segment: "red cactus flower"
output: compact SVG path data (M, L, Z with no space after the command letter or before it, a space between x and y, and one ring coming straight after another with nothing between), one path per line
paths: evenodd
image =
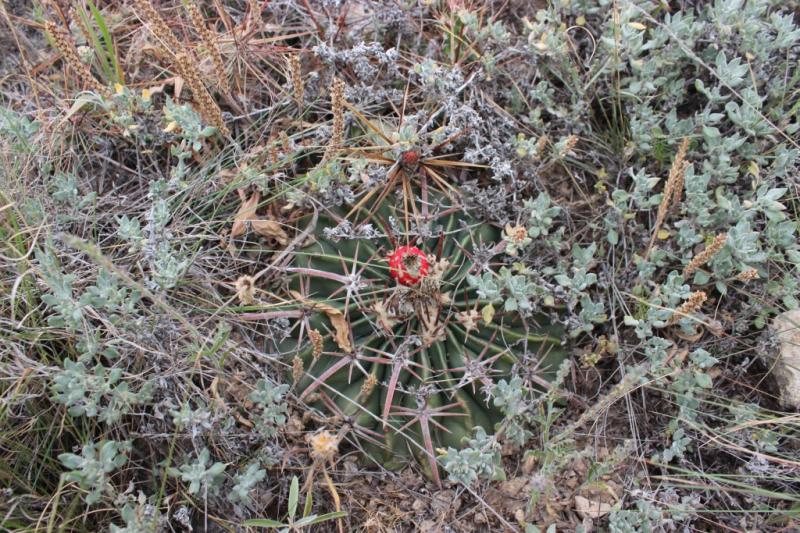
M419 153L415 150L406 150L400 154L400 158L403 165L408 166L412 166L418 163L420 158Z
M388 258L390 269L390 274L398 283L408 286L414 285L427 275L429 268L429 261L423 252L415 246L401 246L392 252Z

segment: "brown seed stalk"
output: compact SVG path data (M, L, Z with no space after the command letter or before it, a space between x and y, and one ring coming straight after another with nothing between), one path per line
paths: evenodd
M303 361L299 356L295 355L292 362L292 376L294 384L298 383L302 378L304 373L304 365Z
M684 138L679 148L670 170L662 195L662 199L659 206L651 239L645 254L645 258L648 257L660 229L671 206L676 205L680 202L684 181L684 176L686 168L688 164L685 160L689 142L688 138Z
M45 24L45 29L52 37L56 47L61 54L65 62L76 72L83 82L90 86L94 91L102 95L103 97L110 98L111 92L93 76L88 67L83 63L80 60L75 43L68 31L64 28L48 20Z
M323 338L320 332L315 329L311 329L308 333L312 346L312 356L315 360L322 354L323 348Z
M323 161L326 161L335 156L343 142L344 134L344 102L345 104L344 92L345 84L340 78L334 78L331 88L331 108L333 116L332 132L330 142L323 156Z
M678 205L681 200L684 187L685 171L689 163L684 160L688 149L689 142L689 138L684 138L682 141L675 159L671 168L668 180L673 182L673 197L671 201L671 205Z
M254 25L260 22L261 18L261 8L259 5L259 0L248 0L248 16L250 24Z
M682 318L690 316L699 310L708 297L704 291L696 291L691 294L688 299L675 310L668 322L668 326L674 324Z
M750 268L738 274L735 278L738 281L743 282L747 282L759 278L758 270L754 268Z
M193 2L189 2L185 5L189 14L192 24L202 39L203 45L213 64L216 77L217 85L221 91L228 93L230 89L223 60L217 42L215 34L206 26L204 18L199 8Z
M377 379L374 374L369 374L362 385L359 396L359 401L364 401L369 398L377 383Z
M300 61L296 54L293 54L287 57L287 64L289 73L289 77L293 85L294 92L293 97L299 109L301 109L303 105L304 89L304 84L302 78Z
M696 255L684 269L683 276L686 279L701 267L709 262L725 245L727 238L727 232L716 236L712 243L707 246L703 251Z
M176 69L191 90L199 111L209 123L215 126L223 136L229 136L230 132L224 122L220 108L215 101L202 82L196 67L196 64L187 52L182 51L177 54L175 62Z
M165 21L158 12L152 5L149 0L132 0L135 12L145 23L153 35L157 38L158 42L169 55L175 55L180 53L183 49L183 47Z

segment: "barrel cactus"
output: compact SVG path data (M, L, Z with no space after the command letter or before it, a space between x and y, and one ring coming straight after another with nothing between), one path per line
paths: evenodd
M520 352L539 354L542 379L550 378L566 355L559 345L560 330L553 326L532 326L538 320L501 309L492 315L480 312L487 307L474 280L491 276L490 249L501 241L498 229L463 214L446 196L430 194L416 200L387 198L379 208L357 213L357 228L345 220L346 210L319 213L313 241L296 253L288 282L290 294L305 311L298 323L297 334L282 348L292 358L297 390L300 396L350 421L361 436L371 456L389 468L403 466L413 455L437 484L441 483L436 459L437 448L460 447L478 425L491 433L503 416L486 395L496 382L508 376Z

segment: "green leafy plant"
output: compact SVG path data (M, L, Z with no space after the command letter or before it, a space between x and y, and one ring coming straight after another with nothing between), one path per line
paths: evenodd
M468 446L460 451L450 447L441 457L443 467L451 480L472 487L480 478L491 479L506 479L500 464L500 445L494 438L486 434L485 430L480 426L475 429L475 439L469 439Z
M241 502L246 503L251 501L250 493L258 483L262 481L266 476L266 470L260 468L258 462L252 462L245 469L234 477L235 484L228 496L228 500L232 502Z
M260 379L256 385L256 389L251 393L249 397L258 407L261 411L258 427L259 431L267 437L270 438L275 436L277 429L286 423L286 412L288 407L285 401L285 396L289 389L289 385L277 385L265 379Z
M226 468L224 463L216 462L209 466L207 466L210 460L210 452L207 448L203 448L194 463L186 463L177 468L171 467L166 470L171 476L180 477L182 481L189 483L188 490L190 494L198 494L202 488L213 494L216 494L222 481L222 475Z
M311 511L313 503L311 490L307 493L302 516L295 520L299 498L299 479L294 475L291 482L288 502L287 515L284 522L270 519L253 519L245 521L242 525L256 527L263 527L273 529L277 529L282 533L287 533L300 532L304 528L319 524L331 520L344 517L348 514L342 511L327 513L320 515L311 514Z
M464 437L472 437L477 426L490 433L504 415L491 401L491 391L498 379L506 378L523 353L531 354L544 380L553 375L566 353L559 345L560 330L542 316L523 317L520 312L532 309L528 300L533 290L522 277L501 268L498 274L490 263L501 237L496 229L464 215L441 196L428 194L426 200L409 207L402 199L396 208L389 199L370 213L355 213L362 223L354 229L339 210L319 217L316 242L297 253L289 291L305 311L297 326L304 340L298 345L296 338L283 344L282 349L302 362L303 375L297 385L303 399L316 399L318 404L349 420L365 438L365 445L373 457L389 467L402 467L413 455L437 483L441 483L435 453L436 448L461 448ZM383 235L372 225L372 221L383 226ZM503 302L495 312L491 302ZM360 234L372 238L352 238Z
M90 505L99 501L103 493L110 488L108 475L127 462L127 456L123 454L130 451L130 442L105 441L98 444L91 443L84 446L80 455L69 453L62 453L58 457L62 464L71 470L65 474L64 479L69 482L77 482L80 487L89 491L85 497L86 503Z

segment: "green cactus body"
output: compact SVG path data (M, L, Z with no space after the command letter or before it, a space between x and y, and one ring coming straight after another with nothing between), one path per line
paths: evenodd
M467 273L476 274L471 257L477 245L497 243L501 238L496 228L468 218L437 195L437 203L417 204L407 217L387 199L370 220L383 236L375 239L327 239L321 229L336 227L347 211L319 214L315 242L298 251L291 268L290 288L307 311L302 329L321 331L324 341L322 353L316 353L306 334L299 345L296 338L283 346L288 355L302 358L304 375L296 385L300 395L350 420L366 437L365 444L371 456L389 468L403 466L413 455L438 483L440 479L435 459L436 449L449 446L460 449L464 437L471 436L476 425L491 433L503 416L486 397L486 391L498 380L507 376L521 351L541 354L541 377L549 379L566 355L557 342L561 332L555 327L532 327L516 313L496 313L487 325L480 313L483 304L466 280ZM431 268L418 284L401 286L391 275L387 257L397 246L414 245L427 255ZM348 339L338 338L330 313L341 312L346 322ZM367 218L366 212L356 214L357 221Z

